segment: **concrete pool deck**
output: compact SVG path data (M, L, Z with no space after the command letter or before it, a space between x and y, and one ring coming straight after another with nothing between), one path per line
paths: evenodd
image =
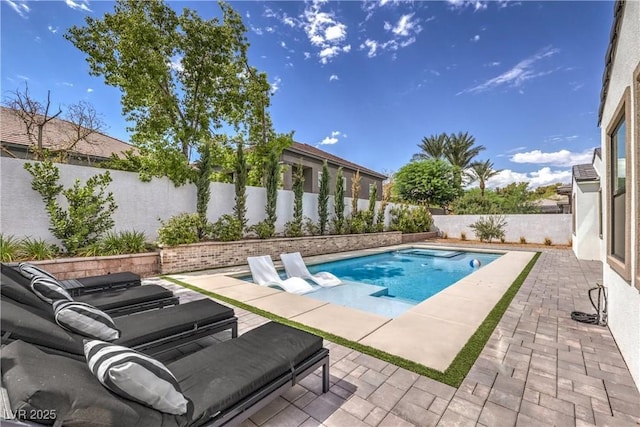
M456 356L523 269L534 256L535 252L507 251L502 256L395 318L391 318L331 303L321 301L302 295L290 294L280 290L257 285L229 276L243 270L207 271L169 276L205 290L242 302L302 324L393 354L440 371L446 370ZM412 244L318 257L305 258L308 265L391 250L410 248L430 248L428 245Z

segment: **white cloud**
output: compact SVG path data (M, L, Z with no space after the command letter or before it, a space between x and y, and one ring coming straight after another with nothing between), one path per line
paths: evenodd
M57 33L59 29L58 27L54 27L51 25L50 24L47 28L51 33L55 34Z
M281 22L282 22L286 25L293 28L294 26L295 28L296 24L295 20L291 17L287 16L286 12L282 17Z
M342 53L348 53L350 50L350 45L344 44L347 37L347 25L339 21L333 11L322 11L323 6L328 3L323 1L315 0L311 4L307 4L300 18L300 25L304 30L310 43L314 46L319 49L318 56L321 63L325 64L335 57Z
M8 5L22 18L26 18L26 15L30 12L30 8L26 2L27 1L9 0L5 0Z
M170 62L169 65L171 69L177 72L182 72L184 69L182 64L182 60L183 58L179 56L176 56L172 57Z
M487 8L487 3L479 0L447 0L447 1L453 9L459 9L463 8L470 7L474 9L474 11L483 10Z
M306 52L305 50L304 55L305 59L309 59L311 57L311 53L310 52Z
M498 76L488 80L481 84L457 93L457 95L468 93L477 93L503 86L512 87L519 87L525 82L532 79L549 74L554 71L536 71L534 67L538 61L552 56L558 53L558 49L547 47L532 56L521 61L509 70Z
M518 163L545 164L561 166L570 166L587 163L591 162L593 153L593 147L581 153L577 153L564 149L554 152L543 152L540 150L533 150L528 152L516 153L509 159L513 162Z
M271 27L272 26L268 26L264 28L265 31L269 33L273 33L275 32L275 28Z
M332 131L331 134L332 137L336 137L341 135L341 132L339 131Z
M286 49L287 47L286 43L283 41L280 42L281 47Z
M569 83L572 88L573 91L576 91L580 89L584 86L584 83L578 82L571 82Z
M17 76L16 74L16 78L26 81L28 81L31 79L27 76L26 76L18 74Z
M282 80L279 76L276 76L271 84L271 90L272 94L274 94L279 90L281 86Z
M91 93L95 90L92 88L88 88L87 91L89 93Z
M412 21L414 14L410 14L402 15L397 24L391 30L395 35L405 37L421 32L422 28L418 23L417 19Z
M488 63L484 64L485 67L495 67L500 65L501 63L497 61L495 61Z
M572 173L570 169L553 170L548 167L544 167L536 171L526 173L522 173L507 169L503 170L487 181L487 187L491 188L500 187L504 187L512 183L524 182L528 182L530 190L539 187L559 183L571 183Z
M473 36L470 40L473 42L478 42L480 39L480 35L477 35Z
M337 143L338 142L338 138L332 137L326 137L318 144L321 145L332 145Z
M63 86L70 87L74 87L74 84L69 82L61 82L60 85Z
M88 12L92 12L88 5L89 5L89 0L78 0L76 1L72 0L65 0L66 5L71 8L75 10L82 10Z
M339 80L339 79L338 75L334 74L333 74L329 77L329 81L332 81Z
M370 59L376 56L378 47L378 43L375 41L370 39L366 39L360 46L361 50L366 48L368 51L367 55Z
M250 27L253 32L258 35L263 35L263 30L261 28L257 27L255 27L251 25Z

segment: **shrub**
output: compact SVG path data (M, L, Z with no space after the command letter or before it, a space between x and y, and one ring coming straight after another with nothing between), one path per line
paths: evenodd
M501 243L505 243L506 240L504 236L502 236L501 238L500 236L500 241Z
M466 239L467 241L467 237L465 232L461 232L460 236L461 240L465 241Z
M248 231L255 233L259 239L267 239L273 237L275 233L275 225L268 220L263 220L249 227Z
M320 234L320 229L318 225L310 218L305 216L304 221L304 229L307 235L315 236Z
M481 217L473 224L469 225L475 232L476 235L481 242L485 241L490 242L495 238L496 239L504 238L506 223L505 217L500 215L493 215L495 216Z
M525 237L524 236L520 236L519 240L521 244L526 244L527 242Z
M10 262L14 261L20 257L21 248L20 245L20 241L12 235L5 235L2 233L0 233L0 260L3 262Z
M20 252L22 257L31 260L43 260L55 258L59 252L59 248L55 245L49 243L42 239L26 238L20 244Z
M133 231L122 231L115 233L108 233L101 239L79 250L77 254L84 256L102 256L128 254L141 253L146 252L148 248L144 232L140 232L131 230Z
M405 204L391 209L391 220L389 228L394 231L400 231L404 233L428 232L432 226L433 220L430 212L426 206L419 206L411 208Z
M241 240L243 236L243 227L241 221L237 216L226 214L220 217L211 227L211 234L213 239L226 242L231 241Z
M324 235L326 231L328 222L328 211L329 189L330 182L329 181L329 171L326 159L323 164L322 170L322 174L320 178L320 183L318 197L318 206L319 230L321 235Z
M448 239L448 234L445 232L443 232L441 237L444 239Z
M544 241L544 245L551 246L552 244L552 240L550 238L546 237L545 237Z
M60 240L68 253L74 255L82 248L96 242L107 231L113 227L114 222L111 216L117 207L111 192L105 193L107 187L111 181L109 171L90 177L83 186L76 180L73 187L65 189L58 183L59 177L59 169L49 160L38 163L25 163L24 168L33 176L32 189L38 192L44 201L51 225L50 229L53 235ZM61 207L57 199L60 194L66 198L68 206L66 210Z
M367 232L370 221L371 216L369 211L356 211L346 220L347 228L351 234L361 234Z
M174 246L181 244L186 244L199 242L198 231L202 225L202 218L196 213L193 214L183 213L172 217L169 220L165 222L160 219L161 226L158 230L158 241L161 245Z

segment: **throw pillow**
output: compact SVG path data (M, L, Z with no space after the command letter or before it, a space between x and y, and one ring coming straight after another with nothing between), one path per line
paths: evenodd
M53 303L54 316L57 324L64 328L88 337L108 341L112 341L117 340L120 336L120 332L117 328L112 318L107 314L89 304L76 301L58 300Z
M31 281L31 288L36 295L43 300L51 305L54 301L61 300L73 301L73 299L69 293L63 288L57 280L42 276L35 276Z

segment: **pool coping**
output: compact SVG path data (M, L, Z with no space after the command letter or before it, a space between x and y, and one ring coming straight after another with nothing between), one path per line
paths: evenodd
M236 267L170 275L169 277L185 282L193 286L231 298L293 321L399 356L439 371L444 372L490 312L535 254L527 251L492 250L477 248L464 248L456 246L450 249L473 252L498 253L502 256L393 319L347 307L246 282L233 276L250 274L247 266ZM413 243L385 247L309 257L304 258L308 265L401 249L416 248L449 249L445 246Z

